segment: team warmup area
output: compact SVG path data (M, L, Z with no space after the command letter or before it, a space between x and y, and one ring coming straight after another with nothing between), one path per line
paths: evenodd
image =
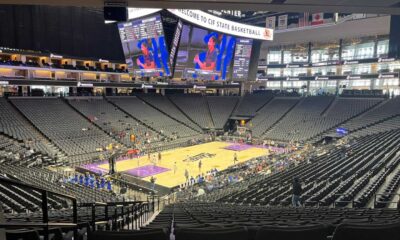
M213 169L220 171L224 170L233 165L239 163L244 162L257 157L268 155L270 150L265 147L243 144L224 142L211 142L207 143L165 151L161 153L161 158L159 161L159 154L155 153L148 155L139 156L135 158L116 161L116 171L136 177L150 182L151 177L156 178L156 184L170 188L178 186L186 182L185 170L191 176L195 177L200 174L205 173ZM107 173L109 170L109 165L107 161L104 162L91 164L81 166L90 171L98 173ZM237 161L234 161L236 152Z

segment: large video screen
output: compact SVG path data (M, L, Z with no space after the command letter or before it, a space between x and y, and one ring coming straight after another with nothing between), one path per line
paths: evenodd
M127 22L118 24L118 27L125 58L129 71L132 72L135 77L155 77L170 76L171 72L169 62L169 54L166 45L162 22L161 16L159 15L133 20Z
M236 41L236 37L204 29L190 25L184 24L182 30L175 67L174 77L177 78L190 79L209 80L222 81L230 79L233 58Z

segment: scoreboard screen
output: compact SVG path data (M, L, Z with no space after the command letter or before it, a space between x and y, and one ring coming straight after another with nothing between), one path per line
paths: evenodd
M246 80L248 76L250 62L252 50L253 40L251 39L238 38L236 42L236 46L234 58L233 68L232 79L235 80Z
M127 63L129 71L136 77L155 77L170 76L171 74L169 60L169 54L166 45L164 33L161 16L159 15L149 17L141 18L118 24L118 28L126 63Z

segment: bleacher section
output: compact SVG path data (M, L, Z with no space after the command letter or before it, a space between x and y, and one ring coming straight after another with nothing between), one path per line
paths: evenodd
M6 221L21 222L43 222L42 212L43 194L33 187L55 192L47 196L50 221L63 223L72 218L71 201L59 197L56 193L74 196L81 205L78 215L80 234L78 239L135 239L139 236L152 236L158 239L192 240L201 239L255 240L296 238L309 239L346 239L340 237L355 232L359 235L368 232L362 239L379 234L387 239L397 239L399 231L399 211L394 209L400 198L400 98L386 100L381 98L318 96L311 97L263 95L239 97L190 95L178 95L139 94L135 96L103 97L34 98L30 97L0 99L0 167L0 205L5 214ZM279 140L299 149L295 152L274 153L271 146L269 154L221 171L213 171L212 181L204 180L167 196L166 201L173 198L183 202L170 205L145 226L143 219L137 219L151 210L140 208L142 201L130 209L111 205L123 200L120 194L72 182L59 167L45 167L64 154L69 165L74 166L96 160L103 151L97 151L110 143L121 143L126 147L145 148L146 143L153 143L155 151L170 149L192 140L193 145L207 128L223 129L230 116L255 116L247 124L257 141L266 139ZM349 129L349 134L338 141L318 145L314 140L338 127ZM302 208L291 208L292 180L299 176L303 191L300 197L303 204ZM43 230L29 231L24 236L23 232L7 231L7 236L19 236L23 239L43 239ZM145 179L131 178L118 183L134 184L131 191L144 186ZM70 227L57 234L54 240L71 240ZM7 183L4 179L30 184L31 188L25 188ZM98 228L94 221L114 231L91 231ZM130 133L136 136L139 144L131 144ZM202 187L206 193L199 196L192 193ZM244 108L257 100L256 107ZM231 183L226 182L225 176L233 178ZM119 192L124 186L115 184ZM94 207L97 203L103 205L102 209ZM129 225L136 230L126 232ZM296 145L288 141L303 142ZM112 181L120 181L114 176ZM53 233L59 230L49 229Z
M279 205L288 206L291 202L291 182L294 177L300 177L303 184L302 202L309 206L330 206L334 204L338 206L347 206L353 204L358 207L367 207L373 199L373 195L380 192L380 188L387 178L393 171L397 172L400 167L400 129L379 134L370 135L353 140L351 147L345 148L335 148L326 153L313 159L309 162L305 161L287 171L275 173L270 176L259 175L228 188L199 199L205 201L215 201L227 203L262 205L274 206ZM392 188L391 192L385 191L388 198L393 199L398 188Z
M237 102L239 98L237 97L223 97L210 96L206 97L210 111L212 119L216 129L223 129L228 120L237 104Z
M69 103L78 111L84 115L96 125L107 133L111 133L115 140L120 142L125 145L131 147L136 144L139 146L143 146L147 141L148 137L154 140L154 137L157 137L157 133L134 119L101 97L93 98L87 98L85 97L81 98L73 97L69 99ZM136 137L136 142L131 142L130 135L132 134Z
M316 97L310 97L306 98L299 104L278 123L273 128L266 132L264 137L270 139L274 139L286 141L301 141L308 140L322 134L328 130L364 112L379 103L383 99L375 98L345 98L339 97L335 98L327 96L318 96Z
M209 107L208 107L206 98L200 95L194 94L173 94L169 95L169 99L171 99L175 105L179 107L191 120L198 124L201 128L206 129L214 129L215 127L211 115Z
M365 127L361 129L354 131L356 132L351 133L351 136L356 137L362 136L384 132L391 130L400 129L400 116L395 116L383 121L381 121L372 125L368 127Z
M399 224L397 220L399 212L395 210L359 209L346 209L312 208L297 209L276 207L236 205L216 203L180 203L167 208L149 225L145 227L146 231L164 228L169 230L166 235L171 232L176 240L199 239L230 239L235 240L290 239L294 238L315 240L336 239L354 239L356 235L362 239L396 239L392 234L400 234ZM113 238L110 233L107 238ZM134 240L135 233L131 233Z
M264 94L258 93L260 94L248 94L241 98L241 99L238 106L234 112L233 116L254 116L258 110L270 100L271 100L273 96L269 94Z
M52 144L37 130L5 99L0 97L0 132L20 142L24 142L24 144L27 148L31 148L36 151L39 151L43 153L53 157L57 154L61 155L59 150Z
M174 135L178 136L182 138L187 137L198 135L199 133L191 128L190 128L167 116L153 107L138 98L133 96L134 97L109 97L108 99L113 103L131 116L137 119L141 122L146 125L163 135L170 137Z
M185 116L183 112L178 109L168 98L168 97L160 95L161 94L136 94L137 98L138 97L147 103L151 105L163 113L174 119L195 130L201 133L202 129L187 117Z
M85 203L99 201L106 202L119 200L112 193L89 188L78 184L66 183L63 180L63 175L46 169L38 168L28 168L19 166L7 165L2 165L0 172L2 175L6 174L9 178L24 182L28 184L48 190L67 195L75 196L78 202ZM13 186L0 184L1 194L3 209L9 209L11 211L19 213L24 212L27 210L34 212L39 210L41 205L41 200L40 193L33 191L23 190ZM58 198L50 196L50 202L52 209L60 209L65 206L66 203Z
M287 113L291 108L297 104L300 99L295 97L278 97L273 99L258 111L256 115L247 125L251 129L254 136L259 137L262 135Z
M102 148L111 143L116 143L116 141L97 127L90 123L88 119L83 118L80 114L75 111L65 102L61 99L57 98L15 98L10 100L32 123L37 128L53 142L57 146L61 149L69 156L79 156L76 158L70 159L70 164L80 163L89 161L94 157L98 156L97 149Z
M400 115L400 107L399 109L400 101L400 96L395 98L386 100L376 107L365 113L345 123L340 126L352 132L362 129L362 128L373 127L374 124L384 124L385 121ZM389 130L391 129L386 129Z

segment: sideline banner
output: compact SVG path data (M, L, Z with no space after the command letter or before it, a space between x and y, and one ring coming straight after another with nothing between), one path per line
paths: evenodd
M219 32L241 37L254 39L273 41L273 29L265 28L243 24L218 17L207 13L200 10L180 9L168 9L168 11L177 16L187 21L202 27L214 30Z

